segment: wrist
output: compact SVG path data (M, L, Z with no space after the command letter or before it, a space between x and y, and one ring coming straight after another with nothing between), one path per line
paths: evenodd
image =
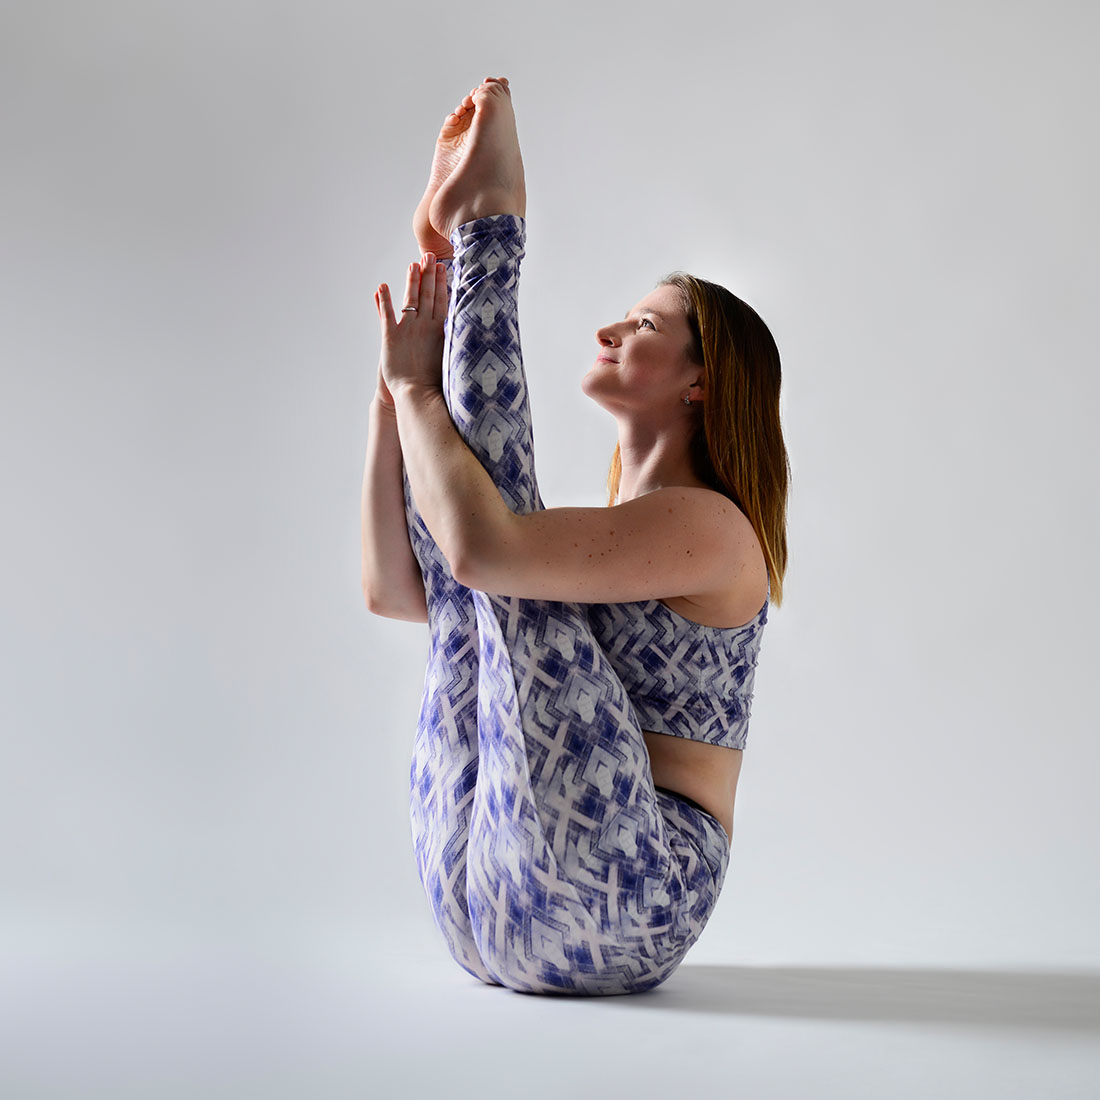
M403 381L389 387L390 393L393 398L395 407L399 407L403 404L411 404L420 403L437 399L443 400L443 393L442 386L437 384L419 381Z
M383 399L377 392L370 403L370 411L375 416L396 423L396 407L391 403Z

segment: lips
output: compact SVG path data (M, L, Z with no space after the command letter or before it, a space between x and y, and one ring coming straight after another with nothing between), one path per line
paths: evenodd
M602 361L616 364L619 362L604 355L597 356L597 362Z

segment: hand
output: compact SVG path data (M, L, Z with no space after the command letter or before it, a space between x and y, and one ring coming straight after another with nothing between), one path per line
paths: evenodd
M380 364L379 400L385 405L387 397L392 402L405 387L429 386L441 390L444 329L447 310L447 285L444 265L436 263L432 253L426 253L421 261L410 265L404 298L404 307L416 307L416 311L408 310L395 314L388 284L382 283L374 296L382 326L382 350Z

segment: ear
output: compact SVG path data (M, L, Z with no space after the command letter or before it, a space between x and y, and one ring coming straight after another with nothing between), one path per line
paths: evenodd
M692 401L701 401L706 399L706 395L702 379L700 379L691 384L692 395Z

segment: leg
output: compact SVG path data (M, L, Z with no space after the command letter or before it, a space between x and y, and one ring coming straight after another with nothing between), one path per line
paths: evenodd
M437 923L453 956L465 969L485 981L491 981L474 944L466 896L466 856L472 800L478 773L477 711L478 657L476 614L469 590L457 583L417 511L406 478L405 499L410 540L424 577L428 606L430 646L423 699L411 769L411 825L418 870ZM448 115L437 139L428 186L414 216L414 231L423 251L434 251L447 265L449 281L454 282L449 228L474 194L498 196L502 182L519 191L506 201L522 200L522 166L515 143L515 126L506 98L508 80L488 78ZM466 344L480 332L476 322L452 294L446 336L445 394L453 415L471 395L455 383L457 372L450 366L456 355L467 361L475 350ZM490 403L482 408L488 420L479 426L490 453L498 453L508 426L500 427L501 412ZM500 363L500 378L520 370L518 334L512 317L504 355L515 355L515 365ZM445 221L442 233L428 216L433 208ZM537 490L516 479L520 492L537 495ZM486 304L476 297L467 302L481 312ZM464 410L460 415L479 417L477 410Z
M595 642L582 606L475 594L478 642L478 772L467 851L467 897L472 930L479 953L492 977L511 988L530 992L623 993L650 989L673 972L711 914L729 861L725 832L712 817L654 789L644 740L625 690ZM535 477L526 384L519 349L515 299L525 228L522 218L502 214L463 224L450 237L455 250L446 382L455 424L515 512L542 508Z
M407 476L404 480L406 517L410 540L424 579L428 610L429 650L421 708L410 770L410 817L417 868L435 920L453 957L467 972L490 984L497 984L485 968L474 942L466 895L466 854L472 805L478 770L477 710L478 656L476 614L470 590L453 579L448 565L417 510ZM453 265L445 259L449 280Z
M436 921L455 960L470 973L491 982L474 943L466 894L466 855L478 763L477 709L479 656L476 615L471 591L454 580L447 564L419 515L406 477L405 498L410 541L424 577L428 608L430 641L424 691L410 774L412 835L418 870ZM454 261L445 261L451 286L445 347L444 393L453 418L465 426L465 437L485 465L512 456L507 472L505 497L513 509L526 512L542 505L534 478L533 462L515 456L532 454L532 440L514 299L507 284L517 277L519 258L498 248L491 236L486 250L472 263L473 251L466 249L466 263L456 282ZM488 279L486 273L503 259L511 265L505 278ZM471 364L477 365L478 387L470 385ZM504 294L489 314L499 287Z

